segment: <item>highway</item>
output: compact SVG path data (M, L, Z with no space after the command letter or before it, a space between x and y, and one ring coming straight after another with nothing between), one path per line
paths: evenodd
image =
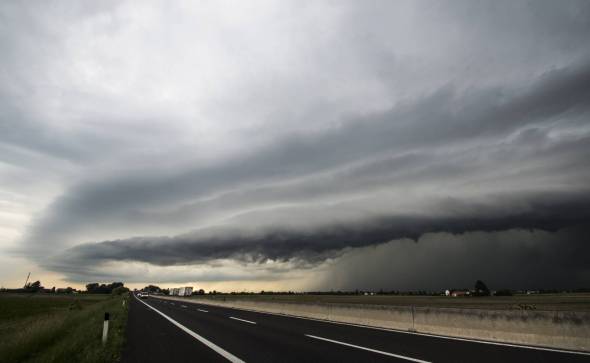
M590 362L590 354L584 353L579 354L552 350L535 349L446 338L383 330L290 317L155 298L141 299L131 297L127 329L127 342L123 352L122 361L127 363L174 362L392 362Z

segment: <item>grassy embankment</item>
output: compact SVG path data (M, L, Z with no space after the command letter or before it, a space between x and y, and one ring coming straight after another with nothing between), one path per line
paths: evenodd
M0 362L114 362L120 360L120 354L124 341L128 301L122 301L128 299L127 294L121 296L76 294L72 295L25 294L0 294ZM105 311L110 313L110 323L107 344L103 347L101 339Z
M531 307L536 310L583 311L590 311L590 293L565 293L561 294L540 294L505 296L471 297L420 296L382 295L365 296L361 295L314 295L310 294L278 295L264 295L256 294L246 295L232 294L214 295L203 295L195 296L193 298L219 300L244 300L266 302L297 303L358 304L405 306L450 308L505 309L521 309L522 306Z

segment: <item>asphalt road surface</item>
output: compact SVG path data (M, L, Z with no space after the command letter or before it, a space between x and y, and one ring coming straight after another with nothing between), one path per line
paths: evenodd
M590 362L590 354L582 354L499 345L375 329L219 307L149 297L141 300L133 297L130 306L127 330L127 344L123 352L123 362L131 363L170 362L335 362L553 362Z

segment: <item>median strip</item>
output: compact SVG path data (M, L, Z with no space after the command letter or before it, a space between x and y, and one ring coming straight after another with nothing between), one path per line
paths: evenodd
M334 340L316 336L307 334L305 336L312 338L329 342L342 345L359 349L372 352L397 358L415 362L422 363L431 363L428 361L422 360L401 355L391 353L374 349L369 348L351 344Z
M229 318L232 319L248 323L252 324L256 324L256 322L250 321L243 319L238 318L230 316Z
M245 363L245 362L232 354L203 337L199 335L165 314L148 304L138 299L137 300L156 312L176 326L193 337L213 350L231 362L238 363Z

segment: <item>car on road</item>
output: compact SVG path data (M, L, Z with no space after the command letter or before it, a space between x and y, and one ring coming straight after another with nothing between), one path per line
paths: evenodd
M146 292L141 292L137 294L138 297L144 299L148 298L149 296L150 295Z

